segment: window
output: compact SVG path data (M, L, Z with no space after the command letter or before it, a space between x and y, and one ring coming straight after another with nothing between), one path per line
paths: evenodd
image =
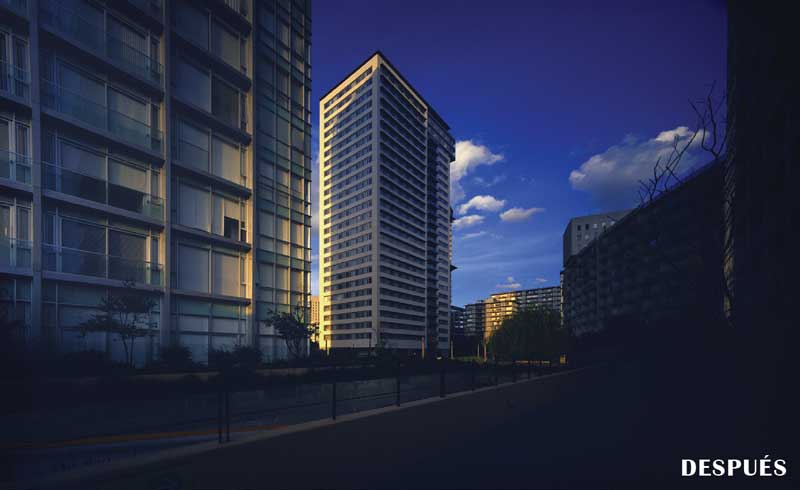
M184 245L180 245L178 257L179 263L178 286L181 289L203 292L208 292L209 275L208 254L207 250Z
M213 293L218 294L232 296L236 296L240 295L239 265L239 259L237 256L214 252L213 257L214 268L213 271L214 282Z
M215 77L213 81L212 92L212 107L211 112L216 116L232 126L239 127L239 95L237 90L220 79Z
M209 134L206 132L182 121L180 123L180 136L178 144L179 159L184 163L204 171L208 171L209 165L208 159L209 151Z
M200 229L206 231L210 231L210 196L208 191L181 184L179 190L179 215L178 220L180 224L189 227Z
M213 158L212 173L227 180L238 183L241 183L241 153L238 146L227 142L215 137L213 140Z
M177 66L176 87L181 96L186 100L195 105L207 111L212 112L210 82L208 73L181 59Z
M290 223L288 219L280 217L276 217L277 224L277 229L276 238L286 241L290 241Z
M208 50L208 32L209 20L207 12L192 5L187 1L180 1L178 5L175 16L176 23L179 27L182 34L192 41Z
M217 21L214 21L212 31L212 52L232 66L238 68L240 67L240 45L238 35Z

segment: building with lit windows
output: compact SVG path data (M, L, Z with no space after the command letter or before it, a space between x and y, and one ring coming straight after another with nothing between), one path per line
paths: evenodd
M560 314L561 310L561 286L549 287L515 291L493 294L483 302L485 323L484 330L484 338L488 339L501 325L503 321L518 311L533 308L548 308Z
M377 51L320 99L320 268L322 347L328 349L350 348L369 349L381 344L387 348L446 354L449 349L450 332L451 264L451 234L449 198L449 163L454 160L454 140L446 123L381 53Z
M308 307L310 270L311 87L310 72L310 13L308 0L210 0L206 2L167 0L92 2L85 0L0 0L0 297L9 313L24 322L26 338L63 350L99 349L119 359L122 348L120 340L104 332L80 336L76 327L97 312L101 299L130 281L138 291L157 299L148 319L157 332L140 344L134 360L140 365L155 359L161 346L177 342L190 348L195 361L206 362L210 349L231 349L239 344L259 346L268 360L286 356L284 342L260 322L272 312Z

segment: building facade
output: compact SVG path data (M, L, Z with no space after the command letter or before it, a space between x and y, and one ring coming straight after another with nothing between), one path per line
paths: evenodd
M271 312L308 307L310 268L311 87L310 72L310 9L306 0L147 1L89 2L84 0L0 1L0 263L0 286L27 327L26 336L61 350L99 349L119 357L122 343L105 332L80 336L75 327L95 314L102 298L128 283L157 301L149 320L157 331L135 355L138 365L156 358L160 346L176 342L190 347L195 361L206 362L209 350L246 345L260 346L268 360L285 356L284 344L262 322Z
M474 303L465 305L465 336L483 337L485 328L486 318L486 305L483 300L479 300Z
M451 233L449 199L449 164L454 158L454 141L446 124L382 54L378 51L320 99L320 268L322 347L326 349L352 348L369 350L380 344L387 348L446 353L449 345Z
M722 176L720 164L704 167L684 180L682 184L662 194L647 205L630 212L609 230L590 243L579 253L569 257L563 272L564 325L578 336L612 327L660 325L714 317L715 313L722 310L722 265L721 248L722 223L721 188Z
M545 308L550 309L560 314L561 308L561 286L549 287L515 291L493 294L483 302L485 324L483 332L486 340L501 326L503 321L518 311L533 308Z
M310 299L310 311L311 317L310 323L313 325L319 325L320 320L319 309L319 296L313 294Z
M450 333L452 337L465 336L466 332L466 312L465 308L451 305L450 310L451 312Z
M577 254L596 238L604 232L632 210L618 211L584 216L572 218L569 222L563 234L563 265L573 255Z

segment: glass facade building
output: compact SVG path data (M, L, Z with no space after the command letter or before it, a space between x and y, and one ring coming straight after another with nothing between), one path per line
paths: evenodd
M270 312L299 307L308 315L310 284L311 86L310 49L311 39L310 0L221 0L202 2L175 0L92 2L85 0L24 0L0 3L0 259L0 298L4 314L21 320L26 338L62 350L98 349L119 356L120 340L101 332L81 337L75 327L96 312L102 298L127 283L158 300L149 318L159 333L139 344L135 357L138 365L153 361L162 345L177 343L190 347L195 361L206 362L210 349L231 349L238 345L260 346L267 360L286 356L284 345L262 321Z
M447 125L379 51L369 58L320 100L320 271L321 347L327 349L371 349L379 346L396 349L447 353L449 349L451 232L449 200L449 163L454 160L454 142Z

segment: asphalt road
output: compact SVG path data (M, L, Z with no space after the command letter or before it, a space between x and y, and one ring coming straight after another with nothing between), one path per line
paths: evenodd
M241 445L234 446L144 468L131 469L96 482L81 482L80 488L136 489L333 488L646 488L702 484L701 488L738 483L754 488L790 484L788 479L761 481L693 481L679 478L681 458L760 458L767 454L781 458L758 440L758 424L743 425L740 411L727 410L729 387L725 382L716 387L703 382L664 381L637 363L618 364L516 384L433 403Z

